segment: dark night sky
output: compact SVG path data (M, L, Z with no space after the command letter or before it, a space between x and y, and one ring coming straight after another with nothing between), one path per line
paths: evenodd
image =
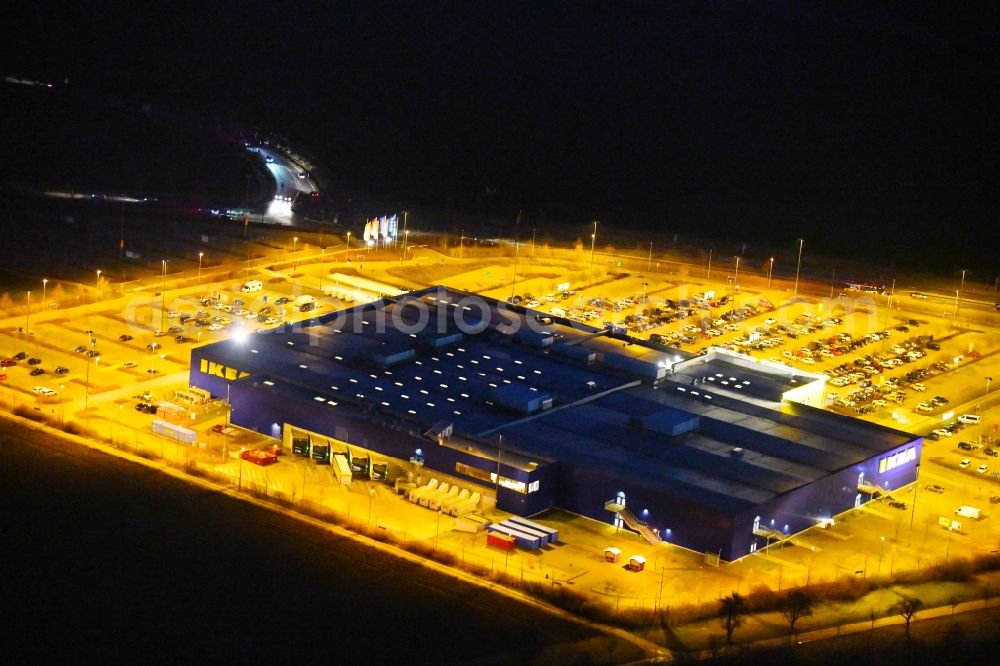
M788 244L803 235L818 252L860 256L910 255L910 262L945 272L969 265L992 277L1000 238L994 221L1000 197L999 39L996 3L971 4L758 2L472 3L220 3L140 10L132 3L88 5L73 10L33 8L9 28L12 73L69 79L72 83L263 123L315 147L345 187L376 196L443 208L449 201L466 210L479 211L486 185L498 188L493 209L576 223L598 218L605 224L743 241Z

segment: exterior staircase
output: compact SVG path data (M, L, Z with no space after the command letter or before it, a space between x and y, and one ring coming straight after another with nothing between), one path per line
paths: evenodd
M619 514L626 526L639 534L650 543L657 544L663 541L658 534L644 522L640 520L624 506L613 501L605 502L605 509Z

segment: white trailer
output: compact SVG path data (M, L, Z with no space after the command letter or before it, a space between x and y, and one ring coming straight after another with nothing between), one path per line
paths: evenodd
M414 489L410 491L408 498L411 503L418 503L420 497L435 490L438 485L438 480L433 478L425 485Z
M332 468L337 478L338 482L342 485L349 485L352 480L352 475L351 470L346 458L343 454L338 454L334 456Z
M439 510L445 502L457 497L460 489L457 485L452 485L448 492L443 495L433 495L428 500L427 506L432 510Z
M423 495L418 499L419 506L428 507L431 500L442 497L446 495L450 487L449 483L442 483L438 488L438 489Z
M452 508L459 503L468 499L471 494L469 490L463 488L458 494L457 496L453 496L442 501L440 508L443 512L451 515Z
M472 496L467 499L452 506L450 510L451 515L458 517L471 513L477 509L481 497L480 493L477 492L472 494Z

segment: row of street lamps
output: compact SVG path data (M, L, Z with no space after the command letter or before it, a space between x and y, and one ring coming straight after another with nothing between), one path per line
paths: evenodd
M795 282L793 292L797 296L801 264L802 255L804 244L804 239L798 239L799 246L796 270ZM590 272L593 276L597 228L599 221L595 220L593 223L594 227L591 235ZM770 257L768 269L768 287L771 287L773 269L774 261L774 257ZM710 279L712 262L713 248L709 248L709 252L706 279ZM742 257L736 256L736 266L733 281L734 287L736 286L739 267L739 262ZM651 241L647 266L647 271L651 265L653 245ZM965 271L963 269L963 284Z

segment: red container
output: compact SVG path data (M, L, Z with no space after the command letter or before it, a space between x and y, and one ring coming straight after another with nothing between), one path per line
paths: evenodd
M487 536L487 545L496 547L502 550L508 551L513 549L516 543L515 538L512 536L494 532L490 532Z

